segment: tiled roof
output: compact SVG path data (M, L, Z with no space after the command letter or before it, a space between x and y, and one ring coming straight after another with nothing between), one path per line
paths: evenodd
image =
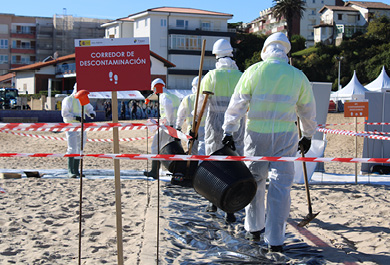
M336 6L324 5L319 11L319 13L321 13L327 9L335 11L352 11L357 12L359 11L349 6Z
M1 75L0 78L0 82L2 82L13 78L15 75L14 73L7 73L9 74Z
M353 4L364 8L371 9L390 9L390 5L385 4L381 2L377 2L359 1L349 1L345 3L345 6L349 6Z
M131 16L145 12L149 12L147 11L154 12L165 12L176 13L195 14L206 15L225 16L233 16L232 14L224 13L217 12L204 10L191 8L171 7L157 7L159 8L154 8L148 9L145 11L139 12L128 16Z
M44 62L38 62L36 63L23 66L22 67L12 68L11 71L33 70L39 69L43 67L53 65L69 60L75 59L75 55L74 53L72 54L60 57L55 60L48 61Z

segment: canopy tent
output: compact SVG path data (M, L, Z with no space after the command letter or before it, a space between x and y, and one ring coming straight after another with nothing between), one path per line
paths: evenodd
M390 78L387 74L384 66L382 66L382 70L379 76L373 81L364 87L370 91L377 92L385 92L386 90L390 90Z
M135 90L131 90L129 91L118 91L117 94L117 98L121 100L144 100L145 98L139 91ZM110 99L112 98L111 93L111 91L104 91L100 92L90 92L88 96L91 99Z
M331 93L330 98L331 100L336 101L340 100L344 103L347 100L351 100L356 99L361 100L359 99L364 99L365 95L365 92L369 91L361 84L357 78L355 69L354 72L353 76L351 80L345 87L340 90L336 92Z

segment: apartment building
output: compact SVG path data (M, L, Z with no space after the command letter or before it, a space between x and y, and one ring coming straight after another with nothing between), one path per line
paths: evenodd
M109 21L108 19L98 19L78 17L74 17L70 15L55 15L51 17L18 16L13 14L8 14L0 13L0 75L8 73L10 69L23 66L69 54L74 53L74 39L83 38L102 38L104 35L104 30L100 25Z
M366 32L366 29L370 20L376 16L386 16L390 17L390 5L379 2L369 2L347 1L344 6L330 6L326 5L318 12L321 16L321 20L319 25L314 26L314 37L315 43L321 42L327 44L331 44L335 43L337 46L346 37L352 37L353 34L357 32Z
M232 14L189 8L162 7L148 9L101 25L105 30L105 38L112 38L141 37L149 37L150 43L150 50L156 53L176 65L168 70L166 83L168 88L173 89L191 89L191 81L199 72L200 58L203 39L206 40L204 64L203 66L204 74L209 70L215 68L215 57L211 53L214 42L221 38L229 40L236 33L229 30L227 21L233 17ZM152 79L156 77L152 75Z
M344 2L341 0L304 0L305 4L305 10L301 19L293 18L293 34L300 35L306 39L306 43L307 47L313 46L315 44L314 37L314 26L320 24L320 17L319 12L324 5L343 6ZM285 19L282 18L281 20L277 19L273 14L272 8L268 8L268 9L260 11L260 16L254 20L250 24L250 33L255 33L269 35L276 32L287 32L287 25Z

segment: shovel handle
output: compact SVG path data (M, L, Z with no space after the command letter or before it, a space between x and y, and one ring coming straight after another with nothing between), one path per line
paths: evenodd
M312 210L310 194L308 180L306 164L306 162L302 161L303 170L305 187L308 206L309 215L312 215ZM297 124L299 139L301 139L302 135L302 133L300 127L300 120L298 116L297 117ZM303 159L305 157L304 152L304 151L300 145L299 147L301 150L301 155Z

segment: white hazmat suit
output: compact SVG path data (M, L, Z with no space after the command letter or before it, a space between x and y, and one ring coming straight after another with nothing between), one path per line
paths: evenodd
M231 134L239 129L239 119L247 113L247 119L245 135L245 145L244 156L251 156L289 157L296 155L298 144L298 135L295 123L298 114L301 121L302 134L309 138L315 133L317 125L315 121L316 113L314 97L310 84L306 76L300 71L287 63L287 54L290 48L290 44L287 37L279 35L271 35L266 42L261 54L263 61L253 65L246 70L237 85L225 115L225 121L223 127L225 134ZM244 227L249 232L260 231L265 228L264 238L270 247L274 246L281 247L285 239L285 226L290 210L290 192L294 176L294 164L289 162L246 162L257 182L257 192L251 203L245 208L246 212ZM267 206L265 211L265 193L267 176L269 180L267 200Z
M62 102L61 114L65 123L76 123L81 121L82 107L79 100L75 96L77 92L77 84L75 84L74 89L72 94L64 98ZM80 154L81 150L81 131L66 131L67 145L68 145L66 154ZM81 175L80 174L78 168L80 160L69 156L68 161L68 176L73 178ZM92 105L90 103L84 106L84 114L90 117L95 118L96 114ZM85 144L87 137L86 132L84 132L83 139L83 148Z
M197 88L199 78L195 77L192 82L192 94L185 96L182 100L180 104L178 109L177 114L176 128L181 129L185 121L186 122L187 128L183 131L187 134L189 134L192 128L193 116L194 109L195 105ZM205 155L204 129L205 120L206 119L202 118L199 127L197 135L197 139L194 143L192 149L192 155ZM199 99L203 97L203 95L199 95L198 103ZM198 104L198 108L200 107Z
M177 110L179 106L180 102L179 98L175 95L171 93L165 88L165 84L163 80L156 78L152 83L152 90L156 84L163 84L163 93L159 94L159 98L160 116L161 122L167 125L172 127L176 124L177 116ZM173 140L174 138L160 128L159 132L157 131L153 138L151 149L151 154L158 154L160 149ZM152 160L152 166L151 171L147 172L146 170L143 175L157 179L159 175L160 161L156 160Z
M205 113L205 141L206 155L210 155L216 151L224 147L222 143L223 135L223 131L222 126L224 122L224 115L229 103L235 87L242 74L239 70L235 62L232 58L232 53L233 49L228 41L224 39L219 39L214 43L212 53L216 55L216 69L209 71L201 81L200 93L207 92L213 93L208 98ZM233 134L234 139L236 139L236 150L239 155L243 155L243 143L245 118L241 117L237 122L238 129ZM226 213L225 218L226 222L234 222L236 219L233 213ZM212 212L218 211L217 210L216 206L210 203L205 211ZM203 105L204 100L203 97L199 102L199 106ZM198 117L201 109L200 107L197 112Z

